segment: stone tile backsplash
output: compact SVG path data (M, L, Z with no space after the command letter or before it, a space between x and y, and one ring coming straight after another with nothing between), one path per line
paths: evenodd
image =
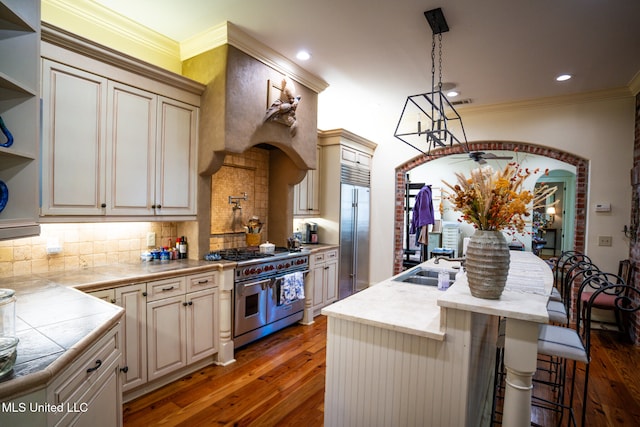
M140 253L152 248L147 247L147 232L154 232L156 236L156 247L168 245L169 238L174 243L177 236L177 222L123 222L121 223L41 224L41 232L40 236L13 240L0 241L0 278L21 275L73 270L119 263L133 263L140 262ZM47 244L55 242L62 248L59 254L47 254Z

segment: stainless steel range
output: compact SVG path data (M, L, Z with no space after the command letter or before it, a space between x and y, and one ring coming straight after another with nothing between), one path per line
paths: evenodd
M218 252L223 259L236 262L234 286L234 316L233 333L234 347L242 346L303 319L304 298L300 298L300 286L304 287L304 276L309 270L309 259L308 252L290 252L285 248L277 248L275 254L266 254L250 249L235 249Z

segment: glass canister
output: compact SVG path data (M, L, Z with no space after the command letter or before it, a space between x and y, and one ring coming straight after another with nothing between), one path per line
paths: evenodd
M12 370L16 360L17 352L18 339L15 332L15 308L16 304L15 291L11 289L0 289L0 378L7 374Z

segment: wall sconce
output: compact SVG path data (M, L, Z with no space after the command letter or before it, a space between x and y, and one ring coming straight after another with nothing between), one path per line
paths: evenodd
M549 217L550 215L550 224L553 224L555 219L556 209L555 207L551 206L546 209L546 213Z

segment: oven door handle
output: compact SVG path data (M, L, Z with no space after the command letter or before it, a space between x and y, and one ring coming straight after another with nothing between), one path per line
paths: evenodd
M269 279L265 279L255 282L246 283L238 289L239 293L239 297L244 295L244 290L249 287L254 287L252 286L260 285L262 290L264 291L269 285L272 280L270 277Z

